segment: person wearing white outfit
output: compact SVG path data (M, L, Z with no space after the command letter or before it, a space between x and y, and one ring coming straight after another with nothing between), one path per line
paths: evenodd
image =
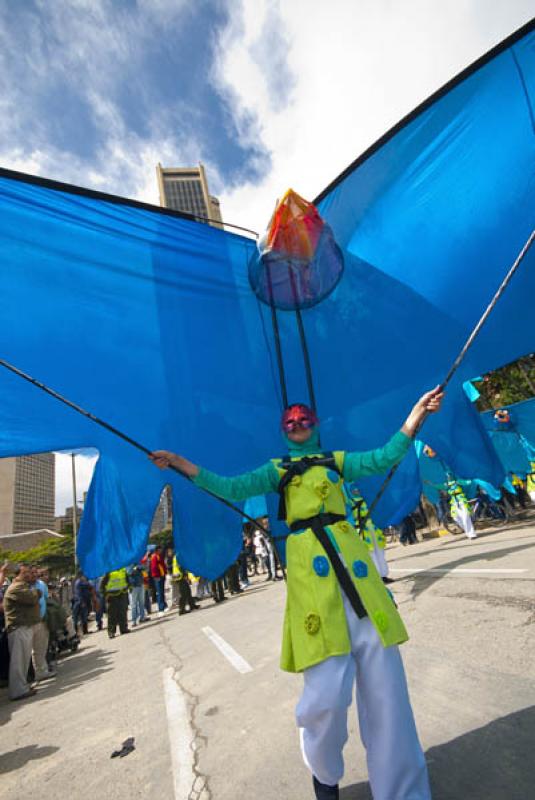
M473 539L477 538L474 528L470 507L467 499L461 487L461 483L468 483L450 477L447 481L446 486L450 499L450 509L451 517L464 532L468 539Z
M316 800L339 800L339 785L344 769L342 751L347 738L347 712L356 684L361 738L366 749L373 800L431 800L425 760L417 734L398 645L409 637L394 602L379 575L366 546L347 517L343 484L367 475L385 473L405 456L424 417L440 409L443 393L440 386L420 397L401 428L384 446L367 452L321 451L317 427L319 422L314 410L300 403L289 406L283 413L281 424L289 454L249 472L231 477L219 476L170 451L158 450L149 455L158 468L173 466L201 487L233 503L273 491L279 494L279 518L285 520L290 531L286 547L287 573L287 598L280 667L289 672L304 674L304 689L296 711L305 762L311 771Z
M315 777L324 785L333 786L338 784L344 773L343 749L348 737L347 714L355 690L361 740L366 750L369 779L374 800L426 800L431 797L425 760L418 737L411 707L401 655L397 646L383 647L373 625L368 618L359 619L344 594L343 596L345 613L351 640L351 653L344 655L334 656L304 671L304 689L296 710L296 720L300 730L303 759Z

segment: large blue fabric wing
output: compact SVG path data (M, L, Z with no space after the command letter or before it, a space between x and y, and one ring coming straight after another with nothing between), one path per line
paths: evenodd
M279 402L273 386L269 356L262 337L257 302L248 288L246 266L255 244L251 240L169 214L28 182L5 172L0 179L0 236L2 260L2 300L0 310L2 357L152 449L172 448L224 472L255 466L271 454L270 440L277 437ZM66 448L95 447L101 453L87 500L79 538L79 555L82 566L91 577L134 560L143 555L154 510L164 484L172 484L176 541L182 563L195 573L215 578L235 557L241 545L241 518L173 473L158 471L142 453L9 372L0 369L0 454L4 456Z
M317 380L322 403L343 425L351 440L369 446L381 439L388 426L392 431L417 394L442 378L535 226L535 38L533 21L438 93L367 152L318 198L320 212L331 226L346 258L346 274L331 298L308 314L311 350L321 353ZM459 477L476 476L498 486L503 482L503 470L477 415L460 389L463 381L501 365L535 349L532 309L535 292L535 246L529 253L477 339L450 386L443 413L427 421L422 435ZM407 499L407 492L418 495L417 470L407 461L378 508L377 520L384 525ZM328 347L340 349L345 365L333 367L327 356ZM326 402L323 393L335 384L337 397ZM370 500L376 488L363 481L364 495Z

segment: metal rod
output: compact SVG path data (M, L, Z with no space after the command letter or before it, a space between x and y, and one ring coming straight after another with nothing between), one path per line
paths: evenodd
M277 313L274 300L270 261L266 261L265 265L268 282L272 325L275 344L276 355L279 374L279 379L283 405L284 410L289 406L287 387L283 359Z
M453 363L440 386L444 390L463 360L478 334L510 282L535 239L535 228L529 236L515 260L513 264L507 273L487 307L470 334ZM377 506L399 465L399 462L391 469L380 488L376 496L369 507L366 518L370 517L372 512ZM426 412L412 438L414 439L424 423L428 415Z
M145 454L150 455L153 451L134 439L57 392L0 357L0 365L66 405L128 443ZM253 523L266 534L276 550L276 545L270 532L255 519L227 500L202 487L198 486L203 492L214 498L234 511L242 517ZM170 465L168 468L186 480L192 481L189 477L176 468ZM282 567L284 577L286 578L284 567Z

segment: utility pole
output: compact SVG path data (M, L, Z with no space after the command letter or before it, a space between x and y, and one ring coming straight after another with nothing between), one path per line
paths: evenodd
M74 558L75 574L78 568L77 551L77 533L78 529L77 522L77 498L76 479L75 456L75 452L71 453L72 465L72 477L73 499L73 507L72 516L73 532L74 554Z

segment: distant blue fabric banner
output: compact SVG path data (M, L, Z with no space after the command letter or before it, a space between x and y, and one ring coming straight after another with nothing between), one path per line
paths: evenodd
M284 452L277 425L282 403L277 386L269 309L259 304L248 285L247 269L255 242L202 224L142 208L32 183L0 170L1 356L150 447L171 449L226 475L250 469ZM303 312L325 449L364 449L382 445L397 429L421 392L439 383L535 224L533 101L535 92L535 39L529 31L406 123L324 195L319 207L344 254L345 272L335 291L319 305ZM235 558L241 547L240 518L176 474L158 472L143 454L6 371L0 369L0 456L60 449L96 447L101 453L87 499L79 539L79 560L90 578L138 559L144 551L151 520L164 484L172 485L176 545L181 563L195 574L216 578ZM450 387L443 412L425 423L424 437L460 477L476 476L500 486L505 475L480 419L462 389L463 382L535 349L532 309L535 292L535 252L530 252ZM417 457L413 451L404 461L374 515L379 525L397 522L417 505L420 487ZM294 313L279 314L290 402L307 401L307 383ZM364 478L359 488L370 502L383 478Z
M490 411L482 413L482 419L500 459L507 473L515 473L520 476L524 476L531 471L531 463L535 458L535 398L504 407L510 412L510 424L506 427L495 422L494 411Z

